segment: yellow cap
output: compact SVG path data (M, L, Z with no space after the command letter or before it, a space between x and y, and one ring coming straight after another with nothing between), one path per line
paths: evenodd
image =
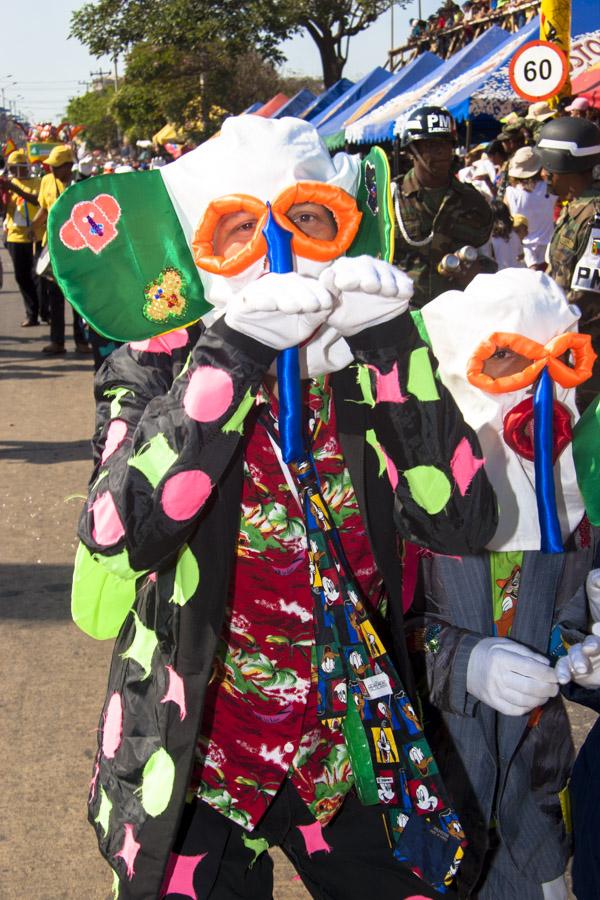
M528 221L527 217L522 214L515 214L512 216L513 222L513 227L525 226L528 227Z
M8 166L15 165L27 165L28 163L26 152L24 149L18 149L9 154L7 161Z
M69 145L64 144L64 145L55 146L51 151L47 158L42 160L43 163L51 167L59 167L68 163L74 164L75 160L73 152Z

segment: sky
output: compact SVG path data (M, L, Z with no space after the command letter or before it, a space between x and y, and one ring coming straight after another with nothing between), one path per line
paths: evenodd
M58 125L70 97L85 92L94 72L112 70L112 63L109 59L98 60L90 56L85 48L74 39L68 39L71 12L83 5L84 0L28 0L27 4L7 3L2 14L2 49L0 53L0 105L20 113L31 122L52 122ZM343 75L355 80L379 65L385 65L391 38L391 13L387 12L366 31L351 40L349 58ZM299 36L281 45L288 61L282 68L285 74L321 75L320 61L316 47L310 38ZM403 43L409 30L408 20L417 13L420 2L424 17L434 11L442 0L413 0L406 11L396 5L394 11L394 44Z

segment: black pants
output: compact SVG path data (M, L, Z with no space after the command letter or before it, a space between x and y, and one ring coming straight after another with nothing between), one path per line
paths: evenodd
M46 283L46 292L49 303L50 327L50 338L51 342L61 345L65 344L65 299L59 287L55 282L45 279ZM73 310L73 335L75 343L87 343L87 338L81 317Z
M199 857L191 876L196 900L273 900L273 864L267 852L261 852L268 846L279 845L296 869L309 893L318 900L399 900L403 898L433 898L441 896L394 859L387 841L379 807L364 807L351 790L336 818L321 831L287 779L254 832L247 832L202 801L194 800L186 808L161 895L171 900L192 894L177 893L188 879L189 863L185 860L178 873L177 856ZM307 835L299 828L311 825L314 830Z
M33 272L34 258L34 245L30 243L7 242L7 247L13 263L15 279L23 297L27 321L37 322L39 307L38 294Z

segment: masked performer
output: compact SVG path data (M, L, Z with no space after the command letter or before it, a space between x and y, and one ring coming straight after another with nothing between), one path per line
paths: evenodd
M346 256L360 221L355 199L361 164L344 153L331 159L313 127L293 118L273 122L250 116L226 120L220 135L160 172L191 242L207 298L215 308L208 322L125 347L110 356L97 379L98 418L95 444L98 461L80 527L79 571L97 563L125 586L135 579L137 595L117 638L90 797L90 816L115 877L119 897L272 897L272 864L264 848L278 843L291 858L312 896L359 898L377 882L382 897L434 896L449 881L462 852L437 769L411 767L409 752L418 741L426 759L431 755L409 699L413 685L405 650L399 601L401 566L392 519L395 506L400 534L440 552L469 553L491 538L495 525L495 503L475 439L444 386L433 377L429 353L406 311L413 288L408 277L380 259ZM274 376L277 353L299 344L304 447L286 466L282 449L295 425L284 416L282 381ZM399 660L393 665L375 620L387 601ZM178 303L177 271L151 293L157 304ZM473 461L472 477L456 483L452 461L457 452ZM281 265L285 235L291 238L291 260ZM381 702L390 710L384 721L376 712ZM100 197L104 211L116 207Z
M440 365L440 376L480 439L487 471L499 501L499 526L485 553L458 557L436 556L421 561L422 590L417 591L411 626L411 642L425 664L430 702L438 713L439 734L432 744L470 842L457 879L460 897L539 899L568 897L563 876L570 853L566 790L573 759L573 745L553 663L586 633L587 621L586 576L592 566L598 534L589 524L577 484L570 433L578 417L574 388L590 376L594 358L589 336L577 333L578 308L568 304L560 288L544 274L508 268L496 275L479 275L463 293L452 290L423 308L423 319Z

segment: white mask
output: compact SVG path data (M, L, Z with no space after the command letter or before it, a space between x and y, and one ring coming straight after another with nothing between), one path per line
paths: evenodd
M464 292L449 290L422 308L423 317L438 362L441 380L453 395L466 421L476 432L484 455L486 471L497 496L499 508L499 526L487 549L500 551L541 549L535 485L534 463L513 450L504 439L505 415L535 391L533 386L509 393L491 394L471 384L466 377L468 363L478 346L495 332L520 334L545 346L553 337L568 331L577 331L578 307L568 304L560 288L547 276L533 270L505 269L494 275L478 275ZM571 534L583 517L584 506L577 484L570 443L561 453L553 468L558 515L563 541ZM578 419L574 389L565 389L554 383L554 397L570 415L572 427Z
M358 189L360 170L359 157L341 153L332 158L314 127L300 119L288 118L269 120L249 115L227 119L219 135L162 169L161 173L189 244L210 203L221 197L244 194L263 202L272 201L287 188L302 181L315 181L339 188L355 198ZM336 371L348 365L353 359L349 346L339 333L325 324L308 344L300 349L301 376L305 378ZM226 277L198 269L206 297L215 309L203 318L207 324L221 316L232 297L269 270L266 258L262 256L237 274ZM303 276L316 278L332 261L323 262L293 254L293 269Z

